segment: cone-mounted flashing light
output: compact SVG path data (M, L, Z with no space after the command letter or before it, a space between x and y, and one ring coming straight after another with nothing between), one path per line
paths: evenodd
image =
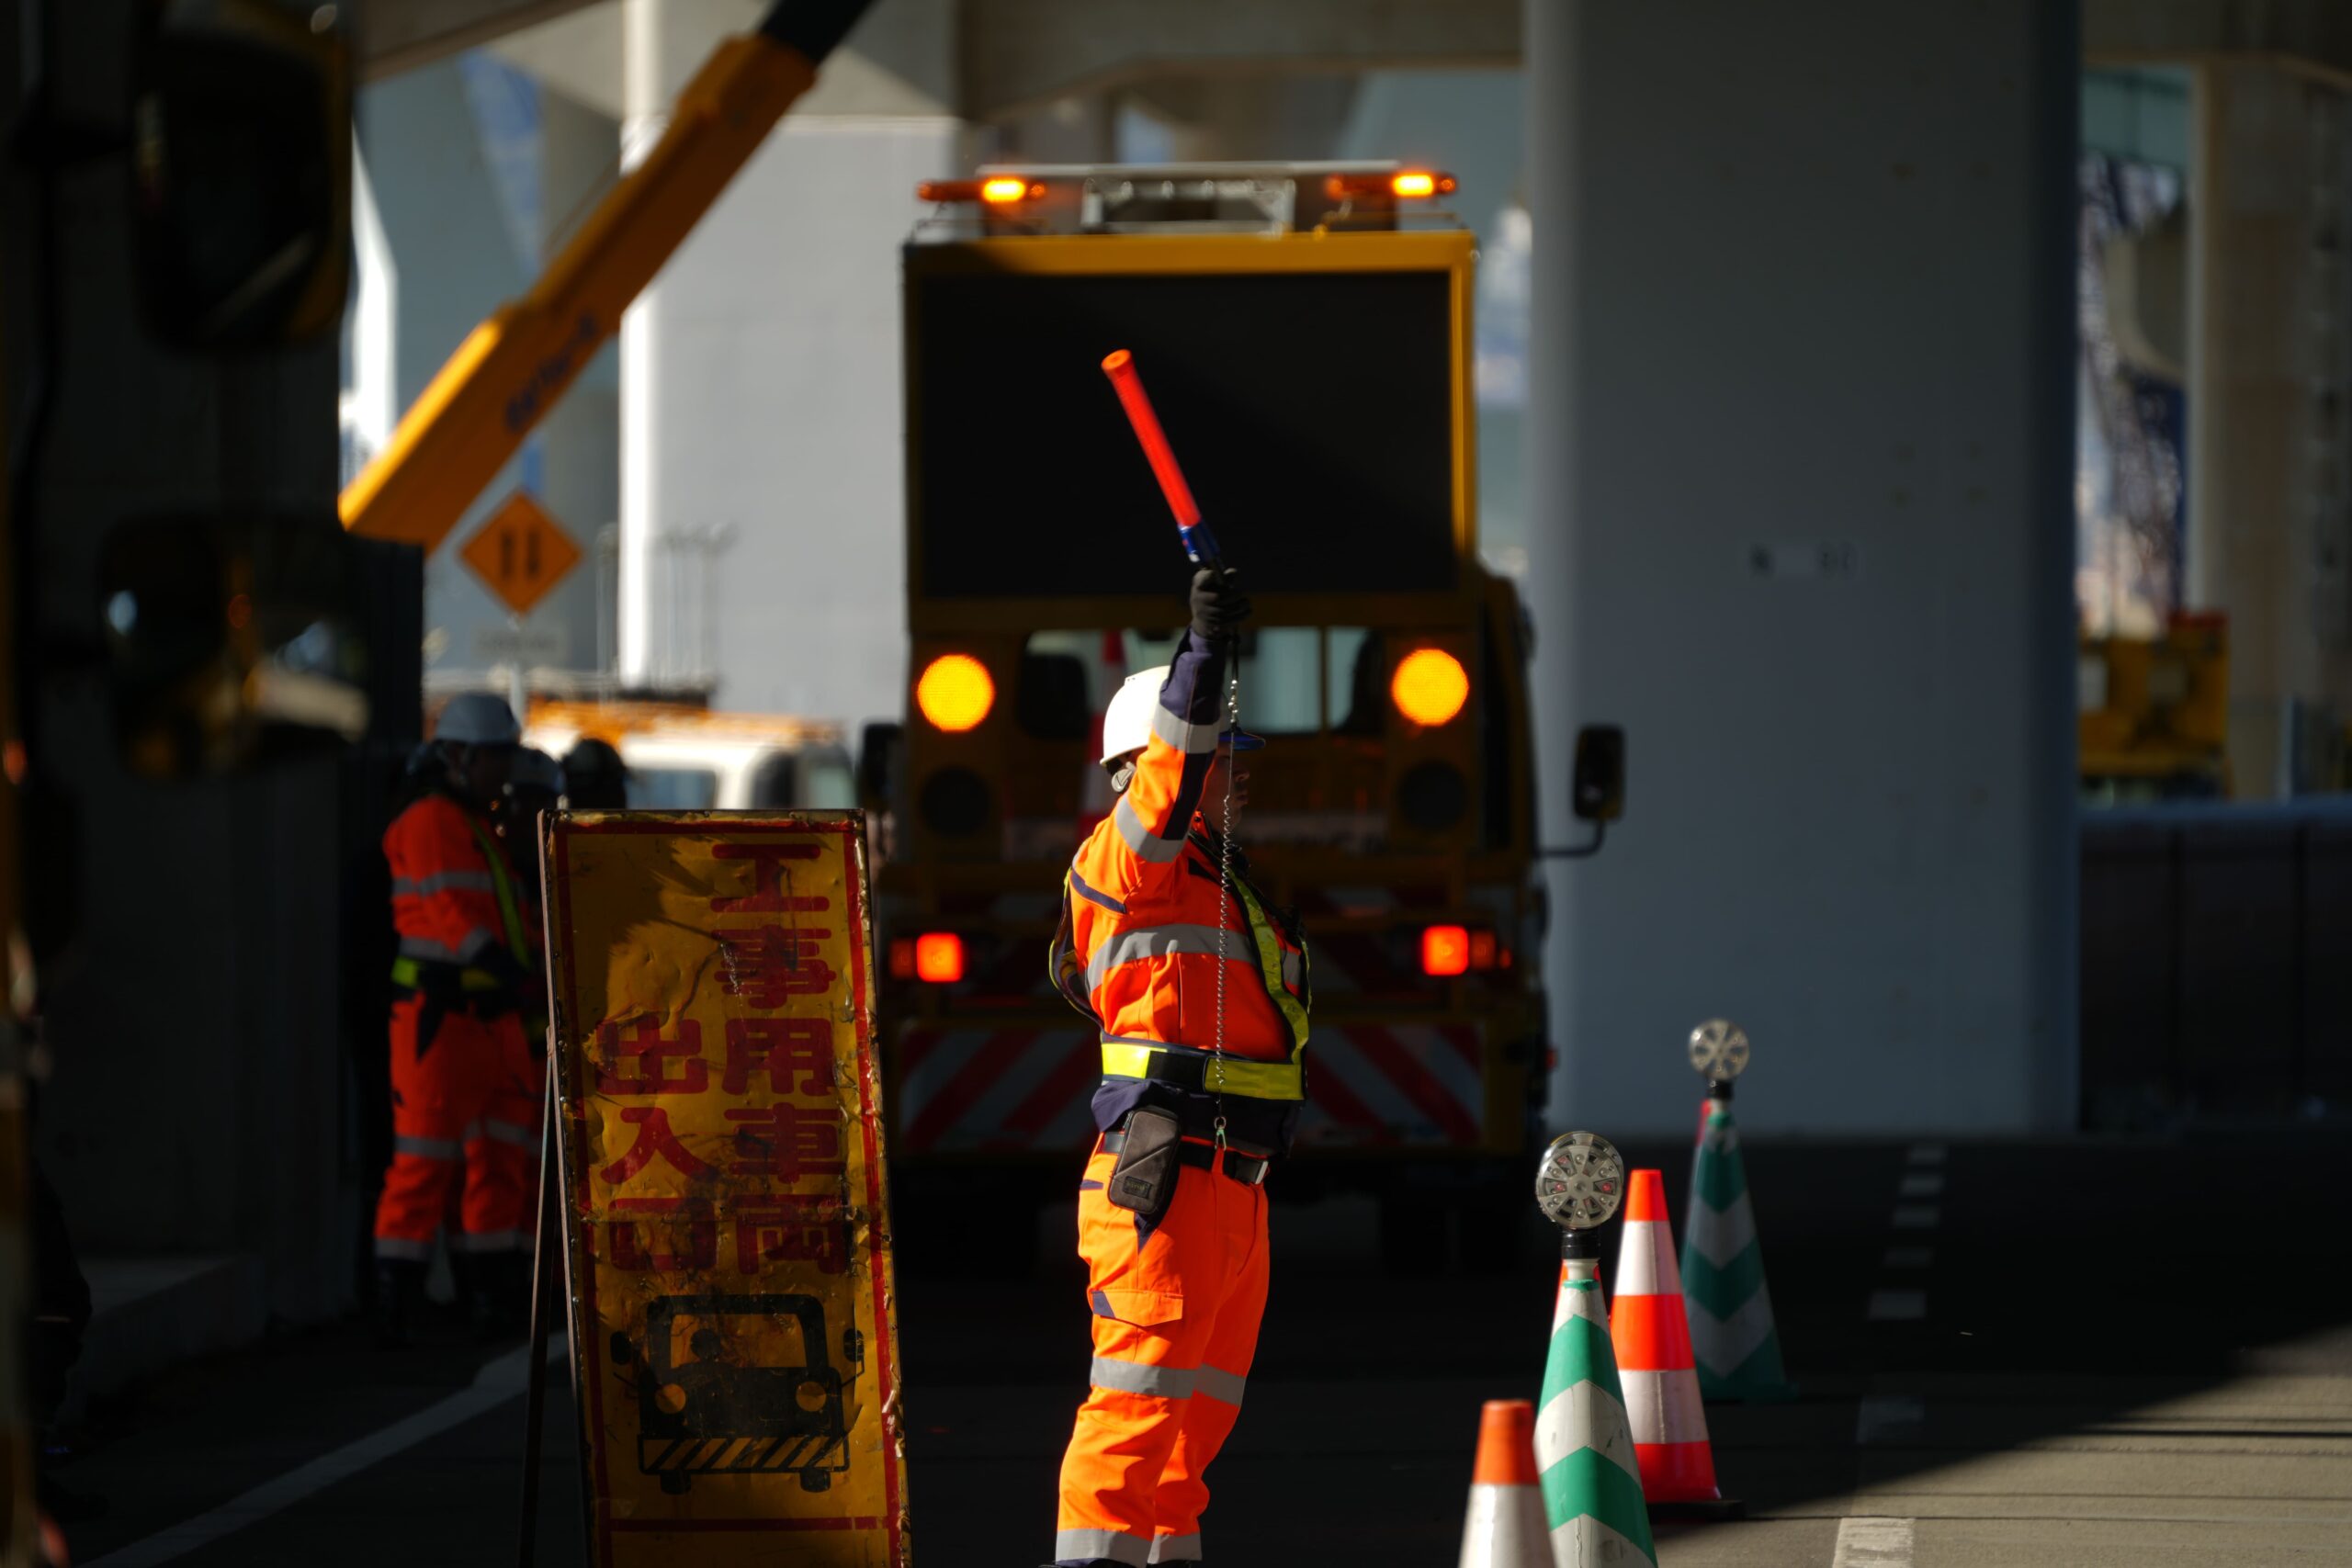
M1751 1045L1743 1030L1728 1020L1713 1019L1702 1023L1690 1032L1688 1049L1692 1067L1724 1092L1748 1064Z
M1553 1141L1543 1157L1535 1182L1536 1201L1547 1218L1572 1234L1596 1230L1614 1215L1626 1190L1623 1158L1611 1142L1589 1132L1572 1131Z

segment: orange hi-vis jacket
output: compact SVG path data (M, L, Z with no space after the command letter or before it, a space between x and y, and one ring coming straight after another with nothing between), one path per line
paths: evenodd
M421 989L428 979L454 973L463 992L493 992L509 983L481 964L493 949L502 949L520 964L530 962L531 951L512 871L488 821L451 796L436 793L417 799L393 821L383 840L393 880L392 915L400 943L391 976L397 986Z
M1056 985L1101 1031L1104 1077L1093 1100L1097 1125L1108 1132L1140 1104L1165 1105L1200 1134L1222 1112L1237 1137L1265 1151L1286 1149L1305 1092L1305 1055L1311 998L1305 941L1295 919L1272 907L1250 881L1246 859L1233 850L1229 894L1220 875L1216 840L1196 818L1216 746L1224 678L1222 650L1194 646L1189 630L1179 643L1148 740L1125 792L1080 849L1065 881L1062 920L1048 962ZM1222 1040L1219 1036L1219 969L1222 974Z

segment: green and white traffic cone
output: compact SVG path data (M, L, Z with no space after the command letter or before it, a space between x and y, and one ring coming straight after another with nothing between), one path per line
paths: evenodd
M1536 1424L1536 1456L1555 1568L1655 1568L1656 1551L1597 1270L1598 1235L1590 1231L1568 1231L1555 1314Z
M1796 1392L1785 1376L1731 1104L1729 1078L1714 1081L1702 1111L1680 1262L1681 1280L1699 1386L1705 1399L1768 1403L1792 1399Z

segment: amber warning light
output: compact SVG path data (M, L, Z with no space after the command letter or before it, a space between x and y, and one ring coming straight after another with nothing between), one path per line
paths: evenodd
M1424 198L1452 194L1457 187L1455 176L1440 171L1401 170L1391 173L1334 174L1326 180L1326 194L1333 199L1385 195L1399 198Z
M918 199L944 203L981 202L998 207L1045 197L1046 186L1021 176L1000 175L971 179L923 181L917 186Z
M1460 661L1443 649L1426 648L1410 651L1397 665L1391 682L1391 697L1399 713L1411 723L1430 728L1444 725L1456 716L1465 705L1469 693L1468 676Z
M916 705L926 720L942 731L958 733L973 729L989 715L995 696L993 682L985 665L967 654L947 653L933 659L924 669L916 685Z

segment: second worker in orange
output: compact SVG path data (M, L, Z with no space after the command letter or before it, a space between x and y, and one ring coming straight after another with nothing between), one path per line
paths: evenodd
M1238 1420L1270 1281L1265 1173L1289 1147L1303 1103L1309 996L1306 951L1295 918L1272 907L1250 880L1248 861L1223 836L1246 793L1234 754L1262 743L1223 724L1231 639L1250 610L1229 574L1199 571L1192 584L1190 622L1168 666L1128 678L1104 716L1102 761L1119 795L1114 809L1080 847L1069 874L1051 964L1058 987L1102 1032L1103 1076L1091 1101L1101 1136L1080 1184L1079 1249L1088 1268L1092 1347L1090 1383L1061 1471L1055 1562L1061 1565L1191 1563L1200 1560L1206 1471Z

